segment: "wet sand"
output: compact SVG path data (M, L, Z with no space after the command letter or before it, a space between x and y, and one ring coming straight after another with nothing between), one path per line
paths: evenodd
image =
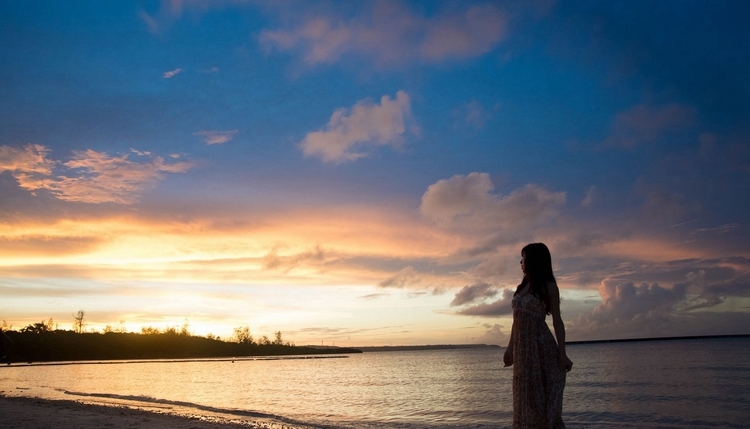
M217 418L210 419L170 414L122 406L98 405L66 400L46 400L34 398L4 396L0 393L0 427L4 429L38 429L61 428L92 429L131 429L135 428L154 429L243 429L253 428L258 429L313 429L309 426L293 425L268 419L247 418L232 420Z

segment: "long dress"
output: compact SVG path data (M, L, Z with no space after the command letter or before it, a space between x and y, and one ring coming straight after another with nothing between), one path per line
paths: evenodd
M544 303L528 292L527 294L514 296L512 300L513 314L513 429L556 429L565 428L562 418L562 401L566 372L559 364L557 343L545 321L546 313Z

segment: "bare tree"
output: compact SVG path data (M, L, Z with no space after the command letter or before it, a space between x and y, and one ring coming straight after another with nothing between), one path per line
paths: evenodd
M80 310L74 315L74 319L73 330L77 333L83 333L85 324L84 318L85 314L84 310Z

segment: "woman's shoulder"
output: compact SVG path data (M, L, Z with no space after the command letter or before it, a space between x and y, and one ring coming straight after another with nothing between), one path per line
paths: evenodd
M559 289L557 283L553 281L549 281L551 282L547 282L547 288L549 292L554 292L558 294L559 294Z

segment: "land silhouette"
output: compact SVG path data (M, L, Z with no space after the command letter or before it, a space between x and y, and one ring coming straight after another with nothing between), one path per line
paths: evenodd
M193 335L186 329L168 328L161 330L151 327L143 328L141 333L107 331L103 332L83 332L79 327L76 331L56 329L52 319L29 325L19 330L3 330L12 343L7 345L6 355L2 362L7 364L16 363L79 361L211 358L221 358L265 356L316 355L361 353L360 350L347 348L321 349L284 343L280 332L276 332L274 340L264 336L257 341L250 335L247 327L235 328L235 336L228 342L212 336L206 337Z

